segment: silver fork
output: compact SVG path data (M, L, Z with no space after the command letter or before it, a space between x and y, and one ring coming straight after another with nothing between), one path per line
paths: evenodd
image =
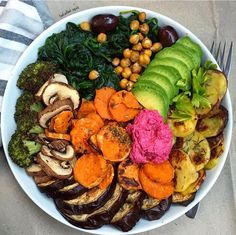
M216 60L220 68L228 78L230 71L232 54L233 46L233 42L231 41L229 49L227 59L226 56L226 42L224 42L223 46L223 50L221 46L223 44L220 42L217 47L215 41L213 41L210 51ZM200 202L191 209L187 212L186 211L186 216L192 219L194 219L198 211Z

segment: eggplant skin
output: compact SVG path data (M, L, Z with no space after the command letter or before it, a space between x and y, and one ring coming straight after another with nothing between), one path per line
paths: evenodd
M73 204L70 204L66 202L62 199L60 198L56 198L54 201L58 210L59 210L66 214L71 215L88 214L101 207L110 199L115 189L116 183L113 181L111 185L108 186L108 187L96 201L91 202L87 204L81 204L77 205Z
M132 202L131 203L133 204L131 208L127 214L118 220L113 222L112 220L111 223L111 224L124 232L130 231L136 224L140 219L141 217L141 205L145 195L142 191L140 194L140 195L136 201ZM130 204L130 202L128 202L126 201L123 206L127 203ZM128 197L127 198L128 200ZM118 212L119 214L119 211Z
M185 196L180 193L175 193L177 194L172 195L172 203L175 204L181 205L186 207L187 206L195 199L195 194L197 193L188 194L190 195L185 195Z
M166 211L168 211L172 203L172 198L170 197L168 198L160 201L160 203L156 206L154 206L154 207L147 210L143 210L141 211L142 215L142 219L143 218L150 221L154 220L158 220L159 219L164 215Z

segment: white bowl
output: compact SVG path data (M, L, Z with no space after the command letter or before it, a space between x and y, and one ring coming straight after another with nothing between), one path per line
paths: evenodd
M66 221L57 210L52 200L47 197L38 190L32 178L27 175L24 170L12 162L8 154L7 147L12 134L14 133L16 127L14 119L15 104L17 99L20 94L20 90L16 86L16 82L21 71L30 63L34 62L37 57L38 48L43 45L47 37L54 33L64 30L67 22L73 22L77 24L83 21L91 19L94 15L102 13L111 13L117 15L122 11L133 9L140 11L145 11L142 9L133 7L115 6L108 7L101 7L82 11L67 17L54 24L37 37L22 55L15 67L8 82L5 93L3 102L1 122L2 124L2 137L3 145L8 163L16 179L22 188L32 201L48 214L57 220L66 225L81 231L97 234L109 235L113 234L124 234L112 226L103 226L102 228L94 230L87 230L76 227ZM148 231L152 229L157 228L170 222L185 214L190 209L196 205L209 191L216 181L224 165L230 146L232 131L232 107L229 92L228 90L223 102L224 106L228 109L229 115L229 120L224 132L225 136L225 149L217 166L212 170L207 172L206 180L199 190L193 202L186 207L173 205L170 209L160 220L152 221L148 221L141 219L133 229L125 234L133 234ZM204 59L209 59L216 63L213 57L206 47L196 36L183 26L171 19L167 17L149 10L145 10L148 17L157 17L160 25L170 25L174 27L180 36L187 34L196 42L200 45L204 53Z

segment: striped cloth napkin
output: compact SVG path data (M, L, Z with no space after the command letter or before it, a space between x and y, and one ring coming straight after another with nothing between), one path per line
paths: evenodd
M11 71L22 53L27 47L34 39L38 35L46 28L52 24L53 20L50 14L46 4L43 0L0 0L0 110L4 93L5 88L10 75ZM0 140L0 147L1 145L1 138Z

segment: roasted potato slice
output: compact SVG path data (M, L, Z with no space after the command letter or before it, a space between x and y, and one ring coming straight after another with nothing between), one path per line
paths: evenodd
M204 180L206 176L205 169L204 171L203 169L199 171L199 176L197 180L193 183L183 192L181 193L186 196L187 195L194 193L199 189Z
M196 127L197 122L197 118L195 115L194 117L188 120L180 122L175 121L174 119L169 119L168 122L174 136L177 137L184 137L189 135L194 132L194 131Z
M211 107L203 108L199 107L196 111L198 115L203 116L210 112L214 107L218 107L220 103L226 92L228 84L226 76L221 71L217 70L208 70L206 76L207 76L207 80L205 84L204 85L206 89L206 95L211 105Z
M196 127L196 130L202 134L203 136L207 138L216 136L222 132L227 124L228 120L228 113L227 109L222 106L220 106L217 112L213 115L199 120Z
M185 153L189 155L190 158L193 165L195 166L197 172L198 171L202 169L203 169L210 159L210 148L208 143L206 139L203 135L196 131L195 132L188 136L184 138L183 139L183 145L182 149Z
M175 192L181 192L185 191L188 187L198 179L198 173L194 165L190 159L190 158L184 151L177 149L173 149L170 155L170 162L175 170Z

